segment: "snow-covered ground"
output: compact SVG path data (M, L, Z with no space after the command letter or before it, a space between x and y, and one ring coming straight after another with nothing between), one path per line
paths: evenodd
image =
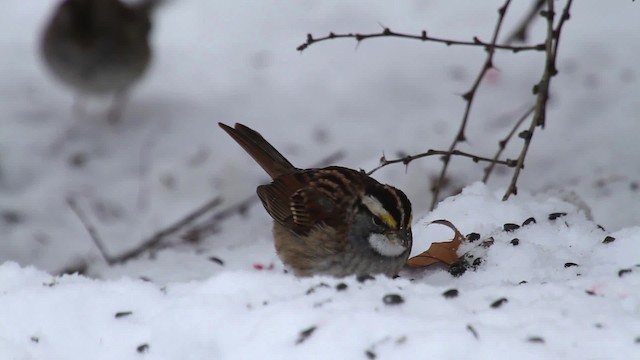
M216 124L242 122L258 130L301 168L341 150L340 165L371 170L383 152L388 156L448 147L464 110L460 95L469 88L484 58L483 50L396 39L372 39L358 45L348 39L315 44L300 55L295 49L309 33L319 36L334 32L378 32L381 24L394 30L460 39L490 38L500 1L260 1L248 2L185 0L169 2L157 12L154 34L155 56L154 66L134 92L121 124L112 127L105 120L105 102L92 103L87 118L73 118L72 95L49 76L37 55L37 37L55 1L4 0L0 21L0 270L0 359L300 359L304 358L563 359L640 359L640 167L637 162L640 106L637 61L640 51L637 1L576 1L563 34L546 129L536 133L520 182L520 194L505 203L500 200L511 171L500 171L486 186L478 183L484 167L456 157L450 169L451 188L464 187L462 194L443 200L435 211L428 213L430 178L438 174L441 163L436 157L416 161L407 168L392 165L374 175L405 190L414 204L414 254L452 236L445 227L425 224L436 219L449 219L465 234L475 232L495 242L487 250L471 242L461 249L483 258L477 269L455 278L442 268L403 272L400 278L367 280L322 278L298 279L285 273L273 249L268 216L258 204L222 221L213 234L196 243L180 244L109 267L66 200L71 196L96 228L112 257L127 251L215 196L223 199L220 210L246 200L267 177ZM464 150L491 156L513 123L534 101L530 88L539 80L543 54L497 52L494 70L478 92ZM503 29L511 29L528 7L529 1L514 1ZM84 263L86 275L50 275ZM511 232L502 231L505 223L521 224L530 216L537 222ZM515 139L506 152L515 158L521 144ZM539 20L531 38L542 39L544 26ZM405 301L393 304L383 300L394 293ZM442 296L450 289L458 289L457 297ZM550 221L552 213L567 213Z

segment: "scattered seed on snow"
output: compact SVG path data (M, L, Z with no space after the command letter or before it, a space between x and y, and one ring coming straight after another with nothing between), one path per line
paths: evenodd
M503 226L503 230L507 232L515 231L516 230L520 228L520 226L516 224L512 223L505 223Z
M493 237L489 237L489 238L485 240L480 244L483 248L487 248L494 244L495 240Z
M446 291L441 294L446 298L454 298L458 296L459 295L459 291L456 289L450 289Z
M616 240L616 238L611 236L606 236L604 240L603 239L602 243L607 244L608 244Z
M313 286L306 291L306 295L309 295L313 293L319 288L328 288L329 286L329 285L323 282Z
M480 239L480 234L478 233L473 232L466 235L466 240L468 240L470 242L476 241Z
M566 268L578 266L579 265L573 262L568 262L564 264L565 269Z
M537 222L535 218L533 217L529 217L523 222L522 226L526 226L532 224L536 224Z
M618 276L621 277L627 274L632 272L632 269L622 269L618 271Z
M567 215L567 213L565 212L555 212L557 213L553 213L549 214L548 219L554 221L552 220L556 220L556 219Z
M468 263L464 260L459 260L449 266L448 271L452 276L457 277L458 277L465 273L467 269L468 265Z
M212 262L219 264L220 266L224 266L224 262L223 260L219 258L214 256L210 256L208 259Z
M508 299L504 298L501 298L493 302L490 306L492 308L498 308L502 306L503 304L508 302Z
M298 345L302 343L308 339L314 332L317 328L316 326L311 326L311 327L301 331L299 334L298 338L296 341L296 345Z
M31 336L30 339L30 341L37 344L38 342L39 344L39 337L35 336Z
M522 281L520 281L519 284L520 285L529 283L525 280Z
M515 246L519 245L519 239L517 238L515 238L510 241L511 245Z
M372 360L376 358L376 353L370 350L367 350L366 349L365 354L368 359L372 359Z
M366 281L370 280L374 281L375 279L376 278L370 275L358 275L356 279L357 279L357 281L361 283L365 283Z
M147 344L140 344L136 349L138 353L144 353L148 352L149 348L149 345Z
M383 297L383 300L384 304L389 305L396 305L401 304L405 301L404 300L401 295L395 294L388 294Z
M115 314L115 318L119 318L126 317L132 315L132 312L130 311L121 311L123 312L118 312Z
M338 291L343 291L347 289L348 287L346 283L341 282L336 285L335 288Z
M473 335L475 339L479 339L479 336L476 330L472 325L468 324L466 327L467 330Z
M532 336L528 338L527 341L533 343L544 343L545 341L542 337L536 336Z
M585 293L589 295L594 296L596 295L595 291L591 290L585 290Z

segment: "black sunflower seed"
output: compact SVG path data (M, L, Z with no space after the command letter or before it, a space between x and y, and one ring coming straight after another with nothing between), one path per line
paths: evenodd
M602 243L607 244L608 244L615 241L617 239L614 237L610 236L606 236L602 242Z
M459 291L456 289L450 289L446 291L442 294L445 298L454 298L458 296L459 295Z
M533 343L543 343L545 342L543 338L538 336L532 336L528 338L527 337L527 341Z
M383 297L383 303L387 305L396 305L401 304L405 301L404 300L401 295L395 294L388 294Z
M302 343L308 339L314 332L317 328L316 326L312 326L304 330L300 331L298 338L295 344L298 345Z
M501 298L493 302L490 306L492 308L498 308L502 306L503 304L508 302L508 299L504 298Z
M618 276L621 277L627 274L632 272L632 269L628 269L628 268L626 269L622 269L618 271Z
M505 223L503 226L503 230L507 232L515 231L516 230L520 228L520 226L516 224L512 223Z
M470 242L476 241L480 239L480 234L478 233L473 232L466 235L466 240L468 240Z
M555 212L557 213L553 213L549 214L548 219L551 220L556 220L556 219L567 215L567 213L565 212Z
M522 226L526 226L532 224L536 224L537 222L535 218L533 217L529 217L523 222Z

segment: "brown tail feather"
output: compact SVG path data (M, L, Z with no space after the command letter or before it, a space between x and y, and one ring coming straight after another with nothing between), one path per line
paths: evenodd
M241 124L236 123L234 128L219 122L219 126L229 134L274 180L277 177L299 170L294 166L279 152L257 132Z

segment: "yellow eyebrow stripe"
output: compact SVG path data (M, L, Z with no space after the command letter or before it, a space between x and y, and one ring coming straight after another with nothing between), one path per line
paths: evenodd
M397 221L388 213L384 213L386 214L382 214L379 216L383 222L387 225L392 228L397 229Z

